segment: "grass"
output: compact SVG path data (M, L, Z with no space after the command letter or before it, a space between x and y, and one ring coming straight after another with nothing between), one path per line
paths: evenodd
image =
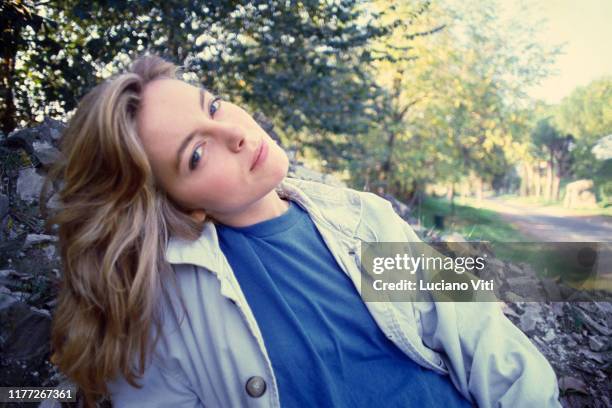
M452 214L450 202L446 200L427 197L419 208L416 209L416 216L425 227L430 228L434 227L434 215L442 215L445 217L444 222L445 232L457 232L462 235L468 240L473 241L514 242L520 242L529 240L523 234L510 224L503 221L499 215L495 212L490 210L455 204L455 210L454 215Z

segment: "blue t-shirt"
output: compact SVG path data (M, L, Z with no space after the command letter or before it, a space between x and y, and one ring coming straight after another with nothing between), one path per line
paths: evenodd
M397 407L470 407L470 403L462 397L447 377L421 367L408 357L387 338L374 321L349 277L341 270L306 211L291 201L289 210L275 218L244 227L217 226L220 245L232 268L260 327L279 387L281 407L369 407L374 406Z

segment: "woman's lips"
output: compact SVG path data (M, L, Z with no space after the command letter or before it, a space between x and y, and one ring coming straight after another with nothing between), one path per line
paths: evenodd
M268 150L268 145L265 140L266 139L262 139L262 142L260 147L257 152L256 157L252 165L250 170L252 171L262 163L264 162L267 156Z

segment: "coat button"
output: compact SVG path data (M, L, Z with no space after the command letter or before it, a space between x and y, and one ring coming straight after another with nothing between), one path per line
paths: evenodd
M263 378L259 376L250 377L246 383L246 390L249 396L256 398L261 397L265 393L266 389L266 384Z

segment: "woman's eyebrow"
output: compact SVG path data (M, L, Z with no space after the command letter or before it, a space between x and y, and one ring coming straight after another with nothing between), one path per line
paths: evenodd
M176 158L175 169L177 173L179 172L181 156L191 140L195 137L198 132L199 131L195 130L188 134L184 139L178 149ZM200 106L202 110L204 110L205 102L205 92L201 87L199 90L199 96Z

